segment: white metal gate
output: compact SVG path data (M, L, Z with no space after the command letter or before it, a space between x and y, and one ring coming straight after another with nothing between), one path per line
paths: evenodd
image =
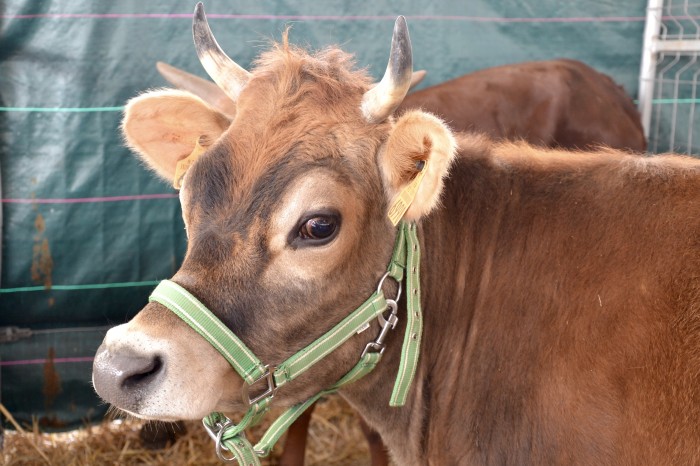
M689 0L649 0L647 12L639 89L639 107L645 132L649 142L649 152L655 153L669 151L700 156L700 130L698 123L700 108L696 109L700 99L698 84L700 80L700 22L700 3L693 3Z

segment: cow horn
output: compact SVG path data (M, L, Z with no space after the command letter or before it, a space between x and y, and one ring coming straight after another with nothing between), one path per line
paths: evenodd
M230 98L236 101L242 89L250 79L250 73L228 57L218 44L208 24L203 5L200 1L196 6L193 19L193 38L197 54L204 68L213 80Z
M412 73L412 50L406 21L403 16L398 16L394 26L390 56L386 71L380 83L365 93L362 100L361 109L366 120L371 123L377 123L386 119L401 104L411 85Z

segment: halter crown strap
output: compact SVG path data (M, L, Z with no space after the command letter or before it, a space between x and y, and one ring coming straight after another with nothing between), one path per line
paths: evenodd
M405 233L405 247L400 249L406 254L403 263L406 269L406 302L407 320L398 373L390 400L390 406L404 406L417 368L422 337L422 319L420 289L420 250L415 223L408 225L404 223L400 231Z

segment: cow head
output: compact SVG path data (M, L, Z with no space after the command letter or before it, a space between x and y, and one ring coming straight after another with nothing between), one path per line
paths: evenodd
M436 206L455 146L452 136L441 120L416 110L395 120L390 115L406 94L411 78L411 49L404 18L397 19L389 65L380 85L374 86L364 72L355 70L350 56L333 47L312 55L288 44L287 38L259 57L252 72L245 71L222 52L213 38L199 4L195 14L194 33L199 57L210 75L236 104L236 118L230 120L195 95L173 90L151 91L128 102L122 127L127 142L158 175L172 182L178 161L190 155L197 142L206 150L183 176L180 198L189 242L184 263L172 279L198 297L266 364L278 364L335 325L374 291L391 255L396 230L386 217L389 200L415 177L425 160L427 170L416 197L403 218L416 221ZM110 329L95 357L93 379L97 393L115 406L143 418L172 419L199 418L213 411L241 411L241 379L214 348L161 304L150 303L129 323ZM280 390L275 402L283 407L298 402L339 380L356 362L369 337L352 338L326 359Z

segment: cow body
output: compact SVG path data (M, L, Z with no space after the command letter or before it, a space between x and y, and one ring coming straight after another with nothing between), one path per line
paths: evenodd
M337 48L310 55L283 42L261 56L250 73L213 48L214 41L195 21L199 57L236 100L236 118L231 122L195 96L179 91L152 91L128 103L123 128L127 141L150 167L166 179L173 180L177 164L205 147L183 177L180 196L189 245L183 265L171 280L199 298L263 363L277 366L335 326L374 293L391 257L397 229L386 218L392 199L421 177L403 220L417 223L421 246L421 299L424 311L424 330L418 370L405 407L388 407L400 356L405 320L405 301L400 301L399 326L387 337L384 357L372 373L342 389L341 393L381 435L397 464L692 464L700 461L698 361L698 242L700 227L700 161L670 155L651 159L610 150L578 154L534 148L525 144L495 143L482 135L453 135L440 119L415 109L395 119L392 115L410 85L410 43L399 18L396 23L388 72L377 87ZM151 302L130 322L110 330L95 357L93 379L96 390L105 400L139 417L166 420L203 417L212 411L243 413L248 407L240 397L245 381L210 344L159 302ZM364 348L380 333L376 320L274 394L275 406L292 406L335 384L356 364Z
M468 135L445 188L444 206L423 222L420 231L423 246L422 293L426 326L419 379L412 405L405 413L385 408L398 359L399 341L394 341L375 386L360 381L350 400L375 425L400 464L696 464L700 459L700 404L697 373L700 368L699 296L700 162L678 157L641 158L608 152L586 155L534 149L524 145L494 145Z
M399 114L408 109L420 108L440 116L456 131L475 131L487 134L494 138L522 139L539 146L589 150L601 145L640 152L647 148L638 112L631 99L611 78L578 61L566 59L559 59L506 65L480 70L407 95L398 110Z

